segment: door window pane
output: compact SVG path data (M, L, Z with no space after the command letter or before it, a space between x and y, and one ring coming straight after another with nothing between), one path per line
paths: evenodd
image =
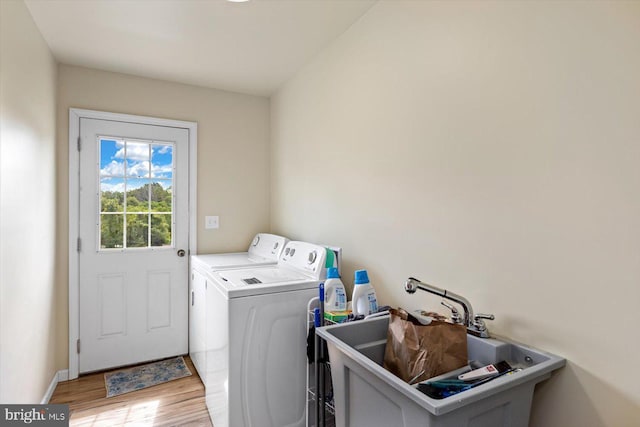
M127 179L127 213L136 213L149 212L150 186L149 181L145 179Z
M145 177L149 177L150 161L150 144L148 143L126 141L125 148L125 153L127 169L127 176L140 178Z
M150 235L152 247L172 247L172 214L151 214L151 230Z
M113 139L101 139L99 150L100 156L100 176L110 176L119 177L124 176L124 141Z
M149 216L145 214L126 214L126 223L127 237L126 239L128 248L143 248L148 247L148 232L149 228L148 226Z
M171 179L173 176L173 147L167 144L159 145L151 145L152 149L151 157L152 161L151 168L151 176L157 178L166 178Z
M99 233L100 249L114 249L168 247L173 247L172 223L173 219L173 164L174 144L166 142L131 140L124 138L100 137L98 141L99 149L99 170L100 182L99 205L100 218Z
M100 178L100 190L101 194L100 203L100 213L109 212L124 212L124 179L120 178Z
M124 229L124 214L100 214L100 249L123 249L124 235L123 231Z
M171 180L162 180L154 179L150 187L151 207L151 212L163 212L172 213L172 193Z

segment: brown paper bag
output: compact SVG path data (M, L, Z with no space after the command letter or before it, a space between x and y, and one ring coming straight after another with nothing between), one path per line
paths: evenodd
M435 320L428 325L422 325L412 316L402 309L391 309L383 367L405 381L418 382L463 367L468 363L467 356L467 345L466 326Z

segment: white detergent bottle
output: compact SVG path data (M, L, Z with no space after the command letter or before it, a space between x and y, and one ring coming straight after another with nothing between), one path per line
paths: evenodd
M339 276L337 268L332 267L327 270L327 278L324 284L325 288L325 296L326 300L325 307L325 311L345 311L347 308L347 301L345 288Z
M374 289L369 281L368 275L366 270L359 270L355 272L354 288L352 296L352 309L354 316L361 315L367 316L378 311L377 297Z

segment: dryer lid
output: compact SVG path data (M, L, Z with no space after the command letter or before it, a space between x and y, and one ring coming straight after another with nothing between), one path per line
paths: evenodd
M238 253L231 253L213 254L197 255L192 257L193 263L198 265L206 269L214 271L220 269L239 268L263 265L275 264L275 260L246 252L240 252Z

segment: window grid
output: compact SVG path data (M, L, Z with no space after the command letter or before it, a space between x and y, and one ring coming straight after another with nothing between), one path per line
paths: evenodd
M135 250L174 247L174 237L175 219L173 215L175 201L173 192L175 172L174 152L175 144L166 142L133 140L118 138L98 137L99 151L99 182L98 201L99 211L98 232L99 250ZM120 193L116 191L105 191L103 184L109 180L122 183L122 210L104 210L104 193ZM105 244L105 234L114 233L108 228L105 232L104 219L114 215L121 216L120 224L110 220L109 225L120 225L122 232L115 239L110 235L112 245ZM133 193L136 189L146 187L142 197L146 199L144 205L130 206L129 198L138 199ZM168 152L169 162L164 164L154 163L154 150L157 150L159 159ZM130 241L130 237L140 237L142 233L135 227L146 223L143 244L139 241ZM103 151L113 151L120 145L120 150L110 156ZM164 193L164 200L155 198L157 193ZM147 221L133 221L144 215ZM139 209L146 204L146 210ZM116 239L121 244L113 244ZM134 181L139 185L131 185ZM137 209L130 211L130 207ZM157 205L155 211L154 201Z

